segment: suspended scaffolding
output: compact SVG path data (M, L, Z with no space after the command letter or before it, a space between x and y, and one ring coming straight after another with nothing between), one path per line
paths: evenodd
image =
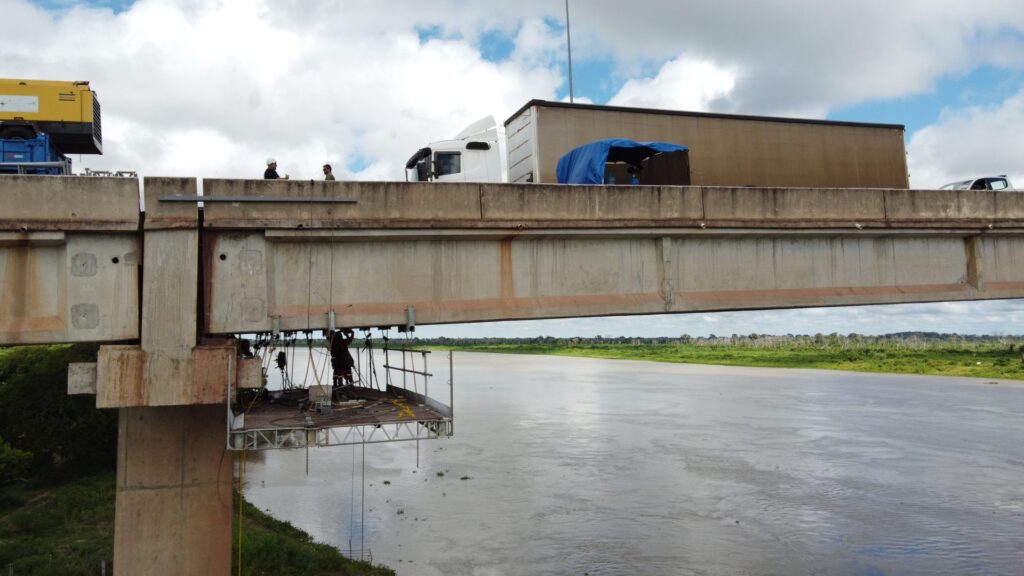
M378 349L369 329L363 329L364 336L354 355L351 375L343 375L331 367L330 333L322 341L314 340L312 331L277 334L258 334L253 342L242 346L243 362L259 362L260 380L258 387L232 389L228 396L228 450L290 449L432 439L451 436L453 432L453 364L451 352L447 354L447 371L444 385L431 385L432 373L427 370L431 351L390 347L386 331L381 330L382 347ZM300 339L304 339L305 361L300 359Z

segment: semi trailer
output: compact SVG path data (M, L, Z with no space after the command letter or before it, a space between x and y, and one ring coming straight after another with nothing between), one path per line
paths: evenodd
M505 121L501 131L492 118L480 120L449 140L434 142L416 152L406 163L406 180L531 183L558 183L556 169L559 159L573 149L600 140L613 138L671 143L689 148L684 165L667 170L675 175L672 183L713 186L880 188L909 188L903 125L662 110L531 100ZM609 174L623 168L609 166Z

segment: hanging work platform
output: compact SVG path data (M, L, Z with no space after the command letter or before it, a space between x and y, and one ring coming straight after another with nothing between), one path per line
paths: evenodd
M294 338L270 341L259 347L265 350L270 362L259 356L263 383L259 389L239 389L233 394L228 407L228 450L250 450L288 449L431 439L451 436L453 432L453 402L452 353L447 354L447 366L442 366L444 385L430 385L434 374L428 371L429 351L390 348L374 349L369 337L355 355L355 365L348 380L331 369L329 348L295 346ZM313 381L296 383L296 375L305 380L309 378L311 368Z

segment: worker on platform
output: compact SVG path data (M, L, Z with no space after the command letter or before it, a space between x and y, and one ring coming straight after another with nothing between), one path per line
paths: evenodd
M350 329L332 331L329 341L334 384L335 386L346 385L354 385L353 370L355 363L353 358L349 350L349 346L354 339L354 331Z
M332 166L328 163L323 164L324 181L334 181L335 177L332 171Z
M267 167L264 173L264 179L289 179L289 176L287 174L282 177L278 175L277 170L277 161L273 158L268 158L266 162Z

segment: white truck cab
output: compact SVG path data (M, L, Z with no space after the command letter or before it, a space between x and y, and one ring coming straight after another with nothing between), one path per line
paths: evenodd
M997 176L989 176L954 182L941 186L941 190L1004 190L1013 188L1006 175L1001 175Z
M497 124L492 116L488 116L470 125L450 140L434 142L416 152L406 163L406 181L415 182L504 182Z

